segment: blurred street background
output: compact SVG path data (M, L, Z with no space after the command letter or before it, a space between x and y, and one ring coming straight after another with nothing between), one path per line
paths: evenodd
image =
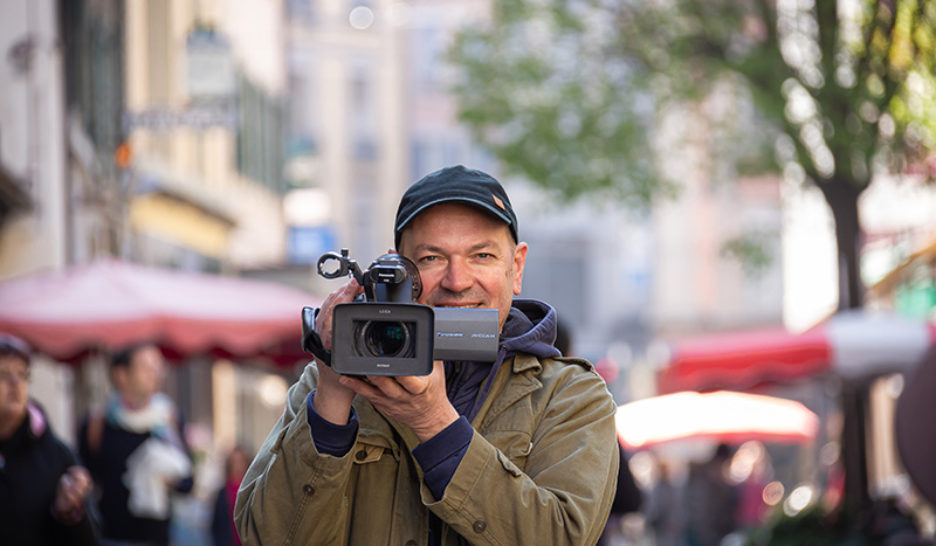
M926 537L936 532L933 510L903 466L895 438L895 409L907 378L936 340L936 94L936 3L899 0L674 0L649 3L607 0L0 0L0 329L23 337L36 348L29 390L43 404L57 433L74 446L79 417L104 399L108 389L107 360L120 343L154 337L171 362L166 388L189 420L189 441L198 456L195 493L177 499L173 534L178 544L207 545L211 497L223 480L223 456L237 443L255 451L281 413L288 388L308 360L299 349L301 306L314 306L339 285L315 275L319 255L345 246L363 267L391 247L396 201L408 185L429 172L458 163L497 175L512 197L522 239L530 244L522 296L546 300L572 332L572 353L595 362L619 405L680 392L740 391L797 402L803 424L777 432L764 420L732 430L727 418L709 418L710 427L651 437L674 414L682 426L699 410L678 406L619 418L619 436L644 497L644 511L613 520L611 544L665 544L646 511L665 474L678 491L721 441L732 445L732 481L753 491L732 537L770 542L771 532L805 514L847 513L839 538L881 536L879 506L897 509ZM241 294L250 312L276 323L259 339L216 335L226 320L200 327L183 307L236 306ZM129 325L154 298L190 337ZM94 320L122 302L126 329ZM226 294L207 290L219 279L244 281ZM70 337L56 322L75 325L87 319L92 328ZM183 302L170 273L190 275ZM648 431L626 430L638 420Z

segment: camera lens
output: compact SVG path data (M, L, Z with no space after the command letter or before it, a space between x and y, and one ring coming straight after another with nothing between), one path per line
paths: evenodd
M410 344L410 335L409 330L402 322L388 321L369 321L360 329L359 345L373 356L388 357L408 356L407 352Z

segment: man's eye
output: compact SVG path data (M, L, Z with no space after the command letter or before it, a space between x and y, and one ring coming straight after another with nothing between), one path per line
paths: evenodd
M484 260L494 259L494 255L490 253L479 253L475 256L479 259Z
M437 260L439 256L429 255L431 256L425 256L422 257L417 260L421 263L431 263Z

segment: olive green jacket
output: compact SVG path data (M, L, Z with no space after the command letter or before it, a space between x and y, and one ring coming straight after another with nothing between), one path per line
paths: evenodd
M419 443L409 429L380 415L367 401L357 396L354 403L361 424L353 448L341 458L317 453L306 417L306 397L316 386L317 370L311 363L290 390L286 407L245 476L236 501L235 520L243 544L376 545L427 545L430 509L443 521L442 545L470 544L527 545L569 544L594 545L602 532L614 497L619 458L614 421L615 404L602 379L586 361L566 358L542 359L523 354L505 361L496 374L490 392L472 424L476 431L442 498L437 500L422 482L422 471L409 451Z

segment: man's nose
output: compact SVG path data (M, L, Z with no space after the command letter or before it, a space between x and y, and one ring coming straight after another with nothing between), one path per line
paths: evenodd
M459 293L471 287L473 283L473 278L470 273L469 269L462 259L451 259L448 263L442 285L446 289L455 293Z

